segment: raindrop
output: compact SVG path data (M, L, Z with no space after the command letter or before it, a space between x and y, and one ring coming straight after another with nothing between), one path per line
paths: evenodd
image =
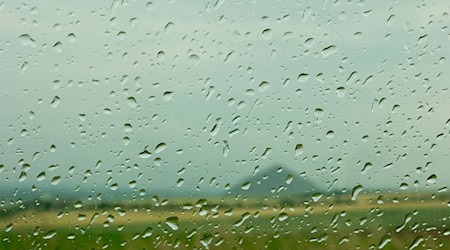
M128 97L127 99L127 103L129 107L136 108L138 104L137 103L136 99L133 97Z
M392 240L390 236L386 235L384 235L381 239L378 246L379 249L382 249Z
M265 81L262 81L258 87L259 92L261 92L261 93L266 91L270 86L269 82Z
M178 217L174 216L167 218L165 223L173 230L178 230L179 226L178 225L178 219L179 221Z
M359 193L363 190L363 186L359 184L359 185L356 186L352 189L351 200L355 201L356 200Z
M57 52L60 53L62 50L62 44L61 42L57 42L53 45L53 49Z
M163 100L165 101L169 101L173 99L173 92L171 91L167 91L163 93Z
M144 239L150 237L153 233L153 231L152 227L147 227L144 231L142 235L142 239L143 237Z
M322 55L325 59L326 58L333 54L337 52L337 47L335 45L331 45L327 47L322 50Z
M271 39L272 35L272 30L270 29L264 29L261 33L261 34L263 38L263 39L267 40Z
M244 190L248 190L250 188L251 184L251 182L247 181L249 182L244 182L246 183L242 184L241 189Z
M279 214L278 218L280 222L287 220L289 218L287 213L285 212L283 212Z
M43 236L43 239L47 240L51 239L58 234L56 232L55 230L52 230L48 232Z
M288 185L292 183L293 179L293 176L290 174L288 174L286 180L286 184L288 184Z
M58 185L61 180L61 176L55 176L51 181L52 185L56 185L54 186Z
M164 51L159 51L157 54L157 58L159 61L163 61L165 57L165 55Z
M164 30L167 34L168 33L172 31L174 29L175 25L173 22L169 22L165 25Z
M200 57L196 54L191 54L189 57L189 61L195 66L199 64L200 61Z
M333 130L329 130L326 134L326 137L330 139L334 137L334 131Z
M155 153L159 153L165 150L166 146L166 144L164 143L159 143L155 148Z
M69 42L76 42L76 37L74 33L69 33L67 37Z
M303 152L303 144L297 144L295 147L295 156L298 156L302 154Z
M19 40L20 44L25 45L23 46L28 46L35 47L36 45L36 41L28 34L23 34L19 36Z
M437 176L434 174L430 175L427 179L427 182L430 184L436 184L437 182Z
M297 81L302 82L306 82L309 78L309 74L305 73L302 73L298 75L297 80Z
M150 158L152 155L153 154L146 149L143 150L143 151L139 153L139 157L145 159Z
M125 31L121 31L117 33L117 37L121 40L123 40L127 37L127 33Z
M340 96L341 98L345 96L345 87L338 87L337 89L336 87L336 92L339 98Z
M60 103L60 98L58 96L54 96L54 97L50 104L52 108L56 108Z

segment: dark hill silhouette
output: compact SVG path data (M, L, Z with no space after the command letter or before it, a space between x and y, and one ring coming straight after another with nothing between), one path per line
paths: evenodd
M311 181L301 176L300 174L283 167L277 166L273 166L266 169L261 170L251 176L247 177L233 185L231 189L228 192L229 195L236 195L241 194L244 196L260 196L269 197L293 195L311 195L315 193L324 191Z

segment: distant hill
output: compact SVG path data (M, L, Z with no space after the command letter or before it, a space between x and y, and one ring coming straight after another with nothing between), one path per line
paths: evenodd
M241 194L244 196L255 196L268 197L294 195L311 195L318 192L322 192L325 191L311 181L301 176L300 174L283 167L277 166L273 166L253 174L252 176L246 177L236 183L228 192L229 195L236 195Z

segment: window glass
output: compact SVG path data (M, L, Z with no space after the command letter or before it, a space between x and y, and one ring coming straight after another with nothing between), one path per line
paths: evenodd
M404 249L450 249L448 222L450 218L449 171L450 127L449 58L450 54L450 3L446 1L391 1L335 0L331 1L211 0L188 1L174 0L149 1L127 0L93 1L7 1L0 3L0 249Z

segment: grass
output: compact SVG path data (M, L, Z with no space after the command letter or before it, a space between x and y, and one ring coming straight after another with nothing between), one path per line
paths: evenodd
M384 238L388 242L383 249L409 249L415 241L419 241L417 249L450 249L450 240L448 235L447 222L450 218L450 211L448 207L442 206L433 207L407 206L390 207L362 206L357 210L353 205L323 210L287 209L262 211L257 209L235 210L232 216L220 215L216 217L212 215L200 216L190 211L179 217L178 227L177 231L165 223L165 218L179 213L169 212L149 215L143 212L129 213L121 217L117 215L107 223L109 211L98 217L97 222L87 227L90 217L82 221L78 221L68 215L56 220L38 220L43 212L25 211L3 219L3 224L13 223L13 228L9 231L0 233L0 249L126 249L266 249L378 249ZM23 216L30 218L33 214L36 219L28 225L19 223ZM237 226L237 222L246 211L249 215L246 221ZM411 219L401 231L396 230L404 223L406 215L411 215ZM151 235L143 236L147 228L152 228ZM46 213L56 215L55 210ZM287 217L280 214L283 210Z

